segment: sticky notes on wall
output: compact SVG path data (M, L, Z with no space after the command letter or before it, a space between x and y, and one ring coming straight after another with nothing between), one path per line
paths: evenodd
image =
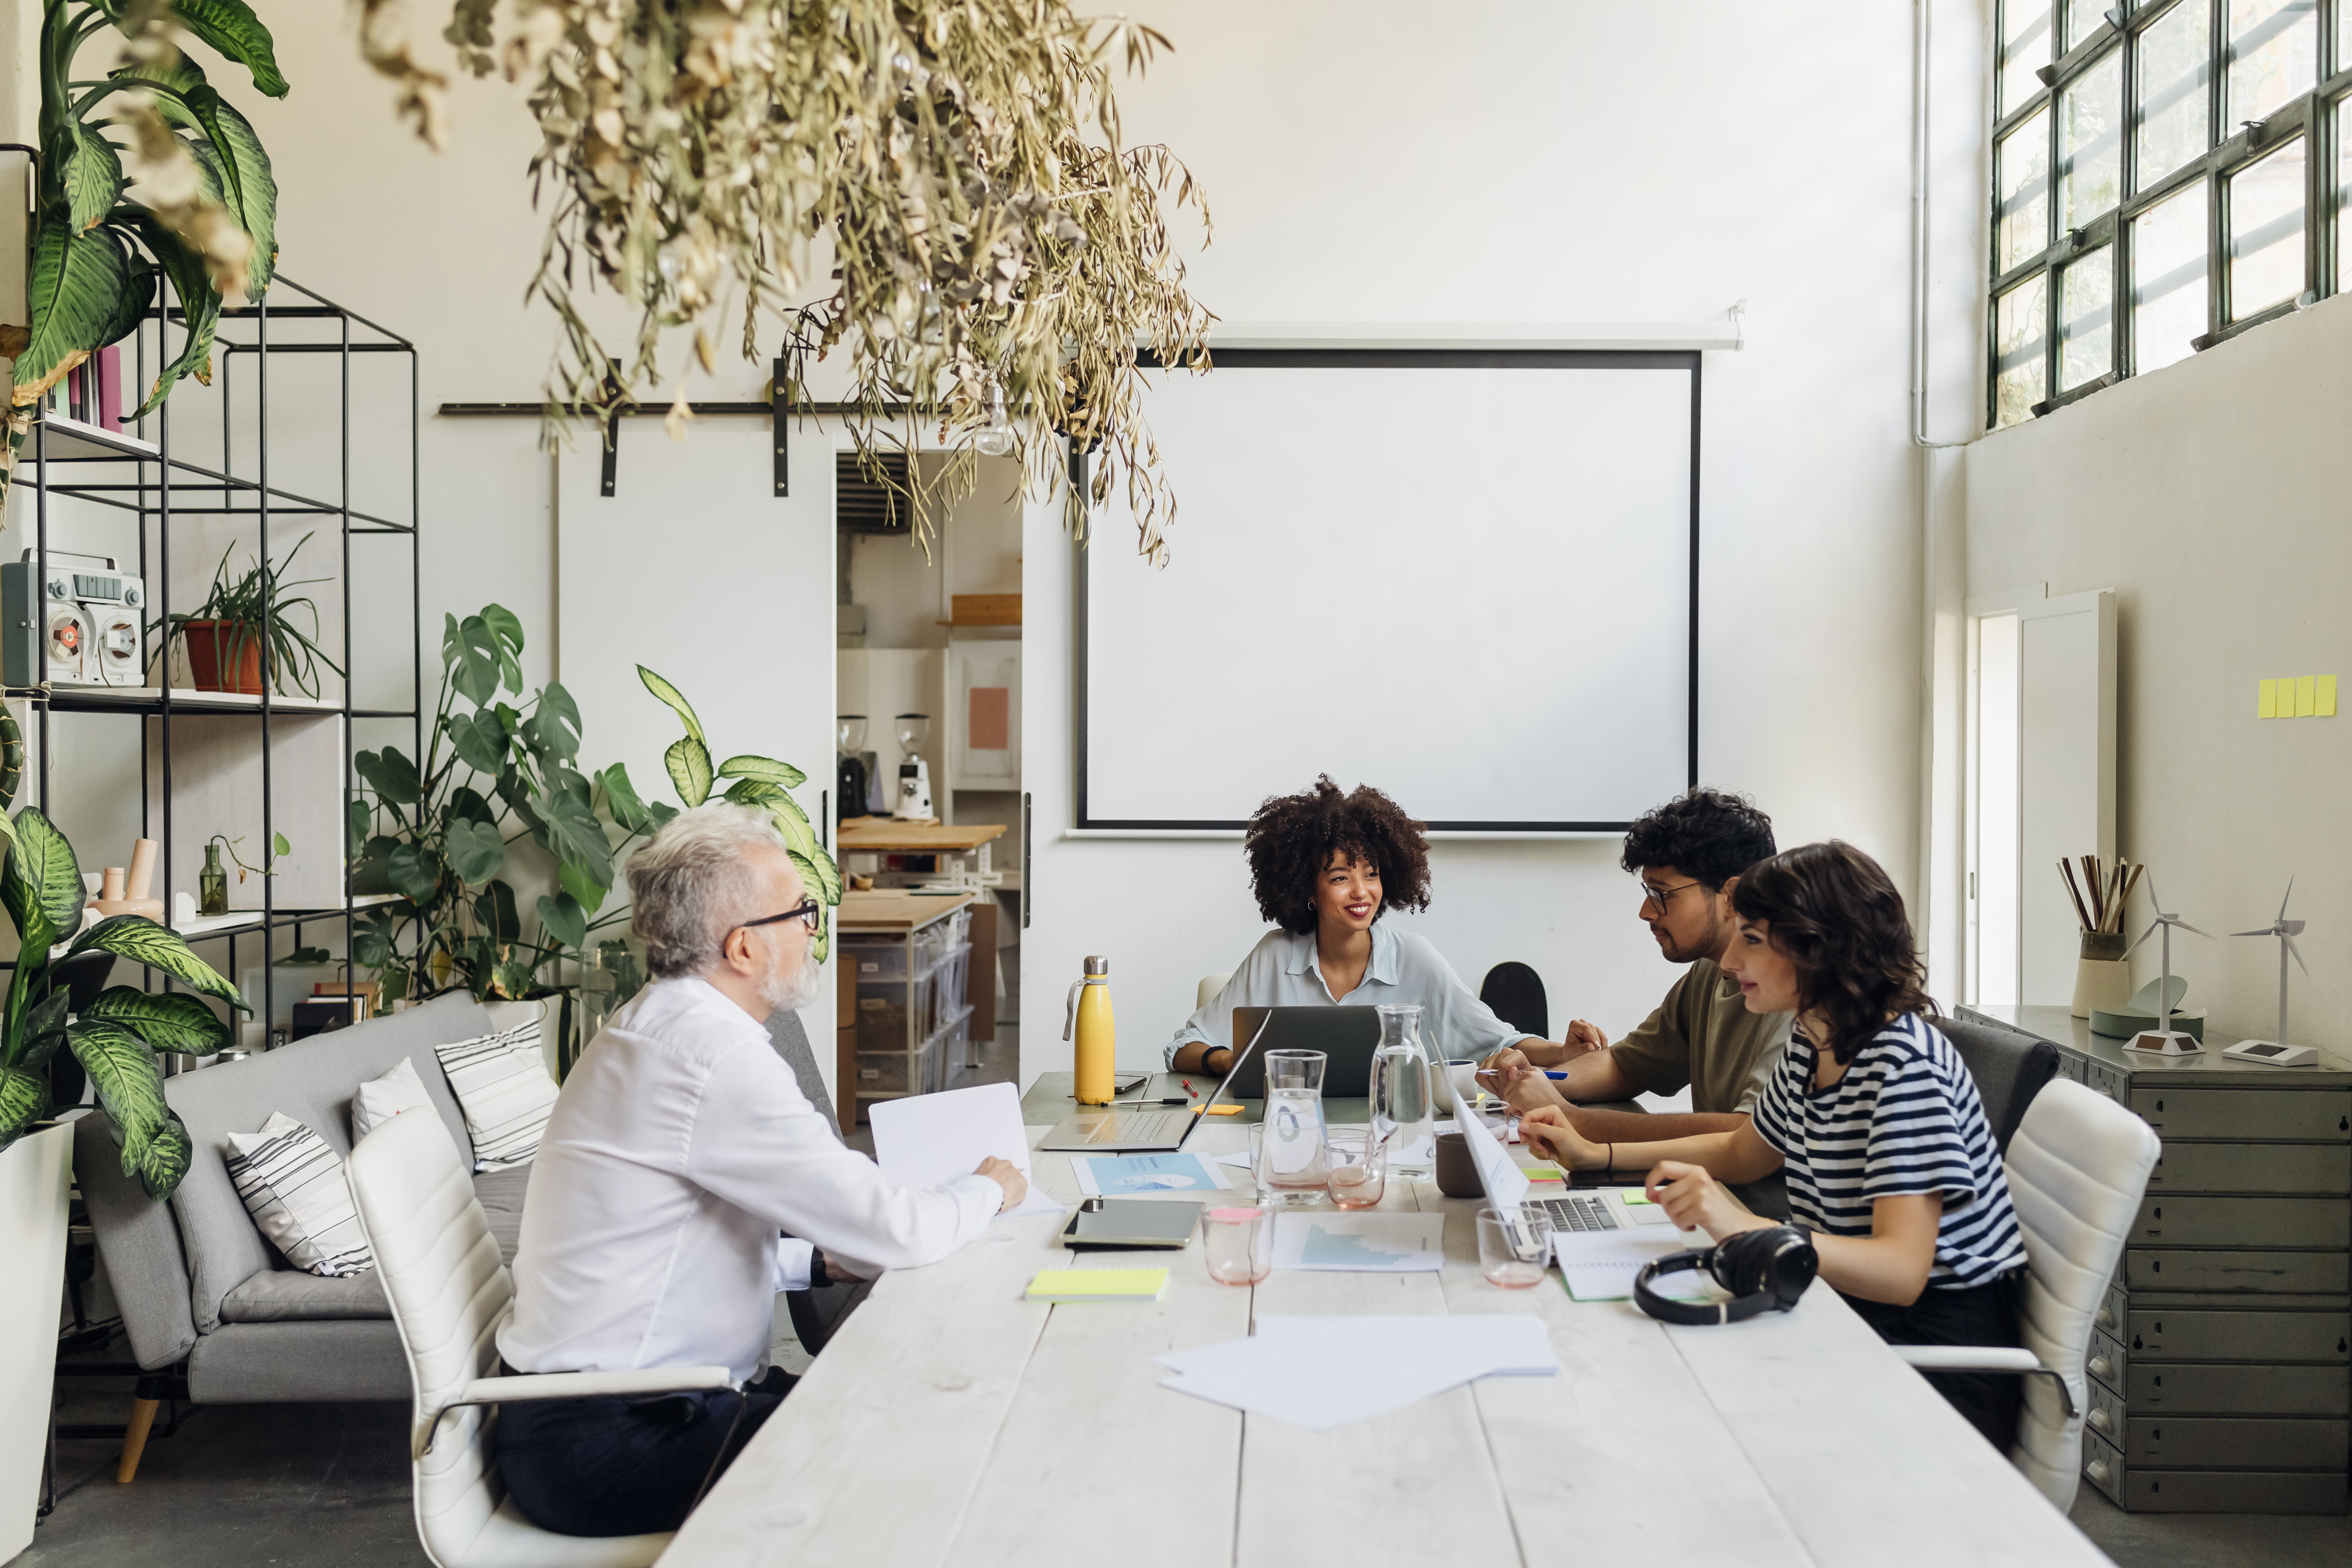
M2261 679L2258 683L2257 714L2260 719L2336 716L2336 677L2331 674Z

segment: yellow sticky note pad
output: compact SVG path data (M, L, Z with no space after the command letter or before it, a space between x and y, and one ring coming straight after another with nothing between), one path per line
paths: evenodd
M1165 1290L1169 1270L1163 1268L1048 1269L1037 1273L1024 1294L1029 1300L1077 1301L1132 1300L1157 1300Z
M2315 677L2305 676L2295 679L2295 717L2315 716L2316 698Z
M2276 679L2263 679L2259 681L2258 702L2258 719L2272 719L2277 717L2276 691L2277 684Z
M1204 1107L1195 1107L1194 1113L1224 1116L1239 1114L1243 1109L1239 1104L1229 1102L1223 1102Z
M2336 716L2336 677L2333 675L2322 675L2315 678L2316 682L2315 716L2332 717Z

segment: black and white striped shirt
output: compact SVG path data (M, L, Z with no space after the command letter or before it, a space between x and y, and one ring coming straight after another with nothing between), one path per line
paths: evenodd
M1865 1237L1873 1233L1874 1199L1939 1193L1943 1205L1928 1289L1979 1286L2027 1262L2001 1163L1970 1074L1947 1038L1918 1015L1904 1015L1859 1049L1842 1078L1827 1089L1813 1089L1818 1050L1799 1026L1754 1111L1754 1130L1787 1157L1786 1180L1791 1208L1801 1225L1832 1235Z

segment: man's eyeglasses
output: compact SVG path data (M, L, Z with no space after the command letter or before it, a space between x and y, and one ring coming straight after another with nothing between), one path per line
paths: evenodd
M1643 894L1643 907L1655 905L1662 914L1667 911L1672 897L1682 890L1703 885L1695 880L1663 889L1636 879Z
M793 909L761 919L740 923L730 930L741 930L782 922L797 918L802 921L807 931L813 935L817 931L824 906L814 899L807 899Z

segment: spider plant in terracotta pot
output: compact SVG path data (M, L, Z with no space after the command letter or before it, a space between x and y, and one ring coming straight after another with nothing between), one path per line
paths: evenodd
M343 672L319 644L320 622L315 600L286 590L328 581L324 578L285 581L281 575L311 536L306 533L275 567L256 562L233 579L227 569L235 546L225 552L206 597L194 611L170 615L171 630L179 636L189 658L194 683L197 689L258 695L262 689L262 658L267 649L271 685L281 691L289 685L313 700L321 696L317 667L323 665L340 677ZM293 623L289 614L307 613L313 625L307 635Z

